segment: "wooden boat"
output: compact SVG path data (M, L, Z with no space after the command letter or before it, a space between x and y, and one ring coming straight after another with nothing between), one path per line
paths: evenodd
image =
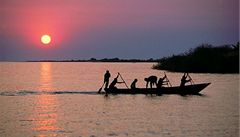
M112 89L108 88L106 90L105 88L106 94L159 94L157 95L165 94L173 94L190 95L199 94L200 91L207 87L210 83L203 83L199 84L187 85L183 87L177 86L173 87L151 88L146 88L128 89Z

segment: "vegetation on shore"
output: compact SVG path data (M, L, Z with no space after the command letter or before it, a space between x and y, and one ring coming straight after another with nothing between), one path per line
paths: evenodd
M153 66L154 69L169 70L167 71L182 72L203 73L239 73L239 42L235 45L226 45L214 47L212 45L208 44L203 44L199 46L194 49L190 49L188 52L181 54L168 57L161 58L157 64Z
M30 61L26 61L29 62L157 62L160 60L156 59L151 59L153 58L147 59L127 59L111 58L106 58L100 59L92 58L90 59L85 59L87 60L82 59L74 60L46 60Z

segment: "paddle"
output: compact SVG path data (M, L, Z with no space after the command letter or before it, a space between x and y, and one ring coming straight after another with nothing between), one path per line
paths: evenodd
M119 75L127 88L128 90L129 88L124 80L119 72L118 73Z
M188 77L190 78L190 83L193 84L194 84L194 82L190 75L188 73Z
M101 87L98 91L98 93L100 93L105 83L103 83Z
M164 73L166 77L166 81L168 85L169 84L172 88L172 86L165 72Z

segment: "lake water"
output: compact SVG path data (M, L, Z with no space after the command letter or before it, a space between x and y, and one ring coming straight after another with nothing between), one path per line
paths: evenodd
M111 95L107 97L95 93L102 86L104 73L108 69L112 75L111 80L120 72L122 76L128 85L136 78L138 79L137 87L145 87L143 79L150 75L155 75L159 77L164 75L163 71L155 70L151 69L153 63L57 63L42 62L30 63L25 62L19 63L14 62L10 63L1 62L0 65L0 136L14 136L21 137L34 136L43 137L47 136L94 137L116 136L157 137L239 137L239 74L190 74L195 83L209 82L213 83L202 91L202 96L193 95L189 96L171 95L154 96L136 95ZM179 85L179 83L182 73L178 73L166 72L169 79L172 85ZM125 87L123 84L118 87Z

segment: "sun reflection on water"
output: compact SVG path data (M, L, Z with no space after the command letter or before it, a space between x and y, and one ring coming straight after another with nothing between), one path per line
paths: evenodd
M41 133L41 136L54 136L59 129L57 126L57 121L58 117L57 112L57 105L58 103L56 97L53 95L47 95L41 94L43 95L38 96L37 100L34 114L35 114L34 122L34 126L32 129L32 130L37 131ZM39 135L40 137L40 134Z
M49 62L43 62L41 63L40 78L40 85L39 90L42 91L50 91L52 88L52 72L51 63Z
M36 99L36 103L33 121L33 125L32 130L37 132L37 136L41 137L50 136L57 136L57 133L60 129L57 125L58 120L57 122L58 116L57 111L58 105L58 101L55 95L44 94L40 94ZM39 86L40 91L50 91L52 87L52 76L51 63L47 62L43 62L42 64L41 62L40 77L40 88Z

